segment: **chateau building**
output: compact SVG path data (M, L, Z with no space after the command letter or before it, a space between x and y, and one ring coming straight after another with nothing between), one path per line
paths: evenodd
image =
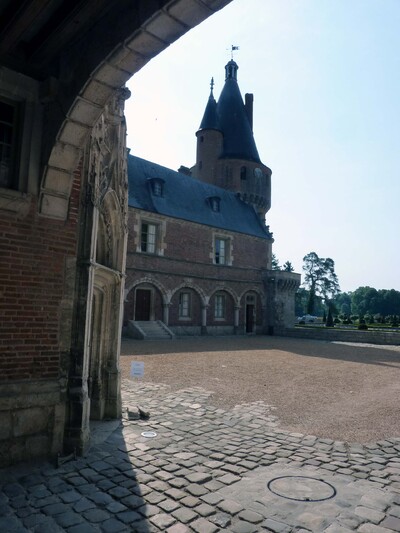
M294 295L300 283L300 275L271 270L273 237L264 221L271 204L271 171L260 159L252 131L253 113L253 95L247 93L243 101L237 81L238 65L232 59L225 67L225 83L218 101L214 99L212 81L210 94L198 132L196 164L190 169L183 167L177 172L128 154L129 208L124 320L125 333L141 338L174 335L275 333L294 324Z

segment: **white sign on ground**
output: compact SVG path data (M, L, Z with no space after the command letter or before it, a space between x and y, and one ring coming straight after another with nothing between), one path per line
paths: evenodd
M142 378L144 375L144 362L135 361L131 363L131 373L130 371L131 377L138 378Z

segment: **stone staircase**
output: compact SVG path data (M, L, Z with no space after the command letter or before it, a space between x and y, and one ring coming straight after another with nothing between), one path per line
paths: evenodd
M174 333L161 321L159 320L157 321L129 321L128 326L128 334L132 337L137 339L148 340L160 340L171 339L175 337Z

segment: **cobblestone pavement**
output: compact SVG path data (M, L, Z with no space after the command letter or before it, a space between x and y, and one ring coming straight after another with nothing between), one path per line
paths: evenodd
M345 533L353 530L362 533L387 533L400 530L400 439L388 439L365 447L281 430L272 407L260 401L226 410L213 407L209 401L211 393L197 387L172 393L168 386L125 381L123 385L123 402L125 407L142 406L151 413L150 420L131 420L127 415L121 420L101 424L94 429L94 443L87 457L67 462L58 469L48 463L0 470L0 531L53 533L128 532L211 533L219 531L238 533L269 531L280 533L299 532ZM153 438L142 436L145 431L157 433Z

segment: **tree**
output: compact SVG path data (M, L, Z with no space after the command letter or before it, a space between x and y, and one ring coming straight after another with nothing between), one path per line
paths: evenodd
M352 312L360 315L364 315L368 313L375 314L379 312L382 307L379 301L381 298L377 290L368 286L358 288L351 294L351 304Z
M334 298L340 291L340 289L337 276L334 270L334 261L330 258L320 258L315 252L311 252L303 258L303 271L305 272L304 283L309 290L309 298L307 308L307 314L314 314L315 302L316 295L322 297L326 302Z
M328 306L328 313L325 325L327 326L325 327L334 327L334 322L332 313L331 306Z
M281 268L279 264L279 261L276 255L273 252L272 256L271 267L272 270L281 270Z
M303 287L300 287L297 292L295 296L295 312L296 316L301 317L307 313L307 309L309 297L309 291ZM315 296L314 309L314 314L321 317L324 312L324 306L322 300L319 296Z
M336 308L340 314L345 315L350 315L352 310L351 293L346 292L342 292L336 296L333 302Z
M290 261L286 261L282 268L284 272L285 271L288 272L292 272L294 271L294 267L293 267L291 262Z

